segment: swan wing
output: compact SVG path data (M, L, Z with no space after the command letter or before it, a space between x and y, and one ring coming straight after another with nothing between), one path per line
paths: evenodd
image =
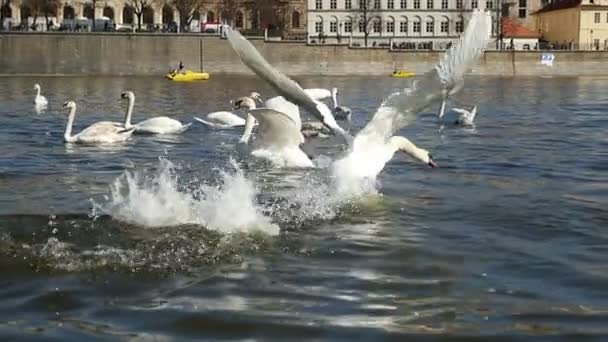
M305 141L294 120L288 115L271 109L264 108L260 109L250 110L249 112L258 122L258 133L256 137L256 144L260 147L267 149L283 149L289 147L297 147Z
M298 106L288 101L282 96L278 96L267 100L265 103L265 108L274 110L285 114L289 116L295 123L297 128L301 130L302 124Z
M364 140L371 138L386 140L396 132L415 120L416 114L427 108L435 102L445 97L447 93L454 93L462 88L464 74L481 54L489 41L491 20L483 11L474 11L459 42L444 54L436 68L424 74L417 80L416 85L411 91L396 92L388 96L378 109L370 121L358 134L356 140L360 138Z
M304 92L313 99L319 101L319 100L323 100L332 96L331 91L327 89L319 88L306 88L308 89L304 89Z
M342 135L348 142L352 139L349 134L338 125L331 114L331 110L324 104L313 99L303 90L301 86L271 66L261 55L252 44L248 41L237 31L230 29L226 30L227 37L232 47L245 65L251 69L254 73L273 87L278 92L288 100L305 109L322 122L333 132Z
M466 116L470 114L469 113L467 110L459 108L451 108L452 111Z

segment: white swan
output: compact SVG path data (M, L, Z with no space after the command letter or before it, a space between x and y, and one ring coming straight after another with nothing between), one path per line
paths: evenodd
M121 99L128 99L128 105L125 117L124 127L128 129L133 128L135 133L144 134L180 134L189 128L192 123L184 124L177 120L164 116L151 118L140 122L135 125L131 124L131 119L134 105L135 97L134 93L131 91L126 91L121 94Z
M345 106L340 106L337 99L338 93L338 89L334 87L333 89L332 87L332 92L333 108L332 113L337 120L346 120L350 121L351 119L351 115L352 113L350 108Z
M75 117L76 105L72 100L64 103L63 107L69 109L69 113L64 135L64 141L70 143L96 144L126 141L130 137L134 130L133 128L126 128L113 122L98 122L88 127L76 135L71 135L73 122Z
M257 109L254 100L249 97L244 97L235 101L235 109L246 109L248 113L246 124L240 143L245 145L249 144L255 121L258 122L256 138L250 154L256 157L268 160L278 167L294 167L303 168L314 167L313 163L307 155L298 147L305 141L294 120L287 114L268 108L261 108Z
M307 88L303 90L305 91L304 92L313 99L318 101L326 99L331 97L332 96L332 92L330 90L321 88Z
M275 69L263 58L253 45L249 42L237 31L227 28L226 33L227 37L232 47L245 65L247 65L254 73L267 82L280 94L287 100L298 106L302 107L309 112L325 125L332 133L341 135L349 144L352 140L352 137L336 123L331 111L325 104L314 99L297 83Z
M39 84L35 84L33 88L37 91L36 96L34 100L34 105L35 103L36 107L43 107L48 105L48 101L47 101L46 97L41 95L41 88Z
M226 111L218 111L216 112L212 112L205 115L204 119L202 118L194 117L195 120L213 128L221 128L221 129L245 126L246 120L240 116L232 112ZM252 92L249 97L262 103L262 100L260 94L256 92Z
M444 116L440 118L442 124L452 124L456 126L469 127L475 127L474 121L477 112L477 108L478 107L474 106L471 111L465 109L459 108L452 108L450 112L449 112ZM452 112L458 115L457 116L449 115L451 111Z
M416 146L406 138L392 135L415 120L417 114L436 101L446 99L445 94L452 94L462 88L464 74L474 61L479 57L489 40L489 29L491 24L489 19L482 11L474 11L461 40L444 55L435 70L423 75L415 87L391 95L385 100L369 122L356 136L349 152L345 157L335 162L332 166L333 175L336 180L337 191L352 192L353 185L364 179L374 181L377 176L396 151L403 151L415 159L432 167L436 166L429 152Z

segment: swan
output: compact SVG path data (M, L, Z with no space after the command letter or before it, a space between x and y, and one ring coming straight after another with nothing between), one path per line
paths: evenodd
M246 120L240 116L232 112L226 111L217 111L210 113L206 114L204 119L196 117L194 117L195 120L204 124L208 126L208 127L226 129L224 128L240 127L245 126ZM249 97L261 103L262 101L260 94L256 92L252 92Z
M328 90L329 89L317 88L306 88L308 89L304 89L304 92L313 99L318 101L326 99L332 97L332 91Z
M226 33L228 41L243 63L251 69L254 73L267 82L281 95L288 101L308 111L320 121L334 134L340 134L348 144L352 141L352 137L343 129L338 125L328 106L310 96L300 85L275 69L263 58L253 45L242 36L238 31L227 28Z
M338 103L337 99L338 93L338 89L334 87L333 89L332 87L332 97L333 103L334 109L333 107L332 113L337 120L346 120L350 121L351 119L351 115L352 113L350 108L345 106L339 106Z
M332 166L332 172L337 181L338 191L349 191L353 184L350 180L374 180L383 169L386 163L391 160L395 152L402 151L418 161L433 167L437 167L430 153L426 150L418 147L406 137L392 135L415 120L417 114L439 100L445 100L446 96L453 94L463 88L464 74L481 54L489 40L490 19L481 11L475 10L460 41L446 52L434 70L423 75L413 87L390 95L384 101L364 128L356 135L349 151L343 158L336 161Z
M142 134L180 134L189 128L192 123L184 124L177 120L164 116L151 118L140 122L134 125L130 123L134 105L135 97L133 91L126 91L121 94L121 99L128 99L128 105L125 117L124 127L127 129L133 128L135 133Z
M452 108L451 112L458 114L455 118L454 115L446 115L440 118L442 124L448 123L452 124L456 126L469 127L475 127L474 120L477 112L477 108L478 107L474 106L471 111L465 109L459 108Z
M98 122L88 127L76 135L71 135L73 122L75 117L76 105L72 100L64 103L63 107L69 109L69 113L64 135L64 141L68 143L98 144L103 143L109 143L125 141L129 138L134 131L134 128L126 128L113 122Z
M34 103L37 107L46 106L48 105L48 102L45 96L41 95L41 89L40 85L36 83L34 86L34 90L38 91L34 100Z
M243 97L235 100L235 109L246 109L248 114L244 131L239 143L245 146L249 144L255 121L258 121L258 133L256 134L255 145L251 150L250 154L255 157L268 160L278 167L288 167L309 168L314 166L312 161L305 152L300 149L300 145L304 142L304 138L300 132L296 123L290 115L268 108L257 108L254 100L249 97Z

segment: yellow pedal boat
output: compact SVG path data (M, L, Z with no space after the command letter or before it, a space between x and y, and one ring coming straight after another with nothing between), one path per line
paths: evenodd
M208 80L210 77L209 73L203 72L194 72L190 70L186 70L181 73L175 70L171 70L166 76L167 79L174 81L195 81Z
M391 76L393 77L400 78L405 78L414 77L415 75L415 73L401 70L396 70L398 71L394 71Z

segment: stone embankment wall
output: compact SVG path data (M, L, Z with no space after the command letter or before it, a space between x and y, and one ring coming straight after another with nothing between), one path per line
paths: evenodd
M212 73L250 74L249 70L242 64L226 40L208 36L157 34L118 34L9 33L0 35L0 75L164 75L170 68L175 68L181 59L188 69L198 70L200 63L200 45L202 41L204 69ZM270 63L289 75L387 75L396 68L419 72L426 71L438 61L441 52L388 51L384 49L352 49L342 46L307 46L303 43L279 42L264 42L260 40L251 40ZM566 76L597 75L608 76L608 51L584 52L554 51L555 58L553 67L541 65L541 52L498 52L488 51L472 70L472 74L504 76L541 76L562 75Z

